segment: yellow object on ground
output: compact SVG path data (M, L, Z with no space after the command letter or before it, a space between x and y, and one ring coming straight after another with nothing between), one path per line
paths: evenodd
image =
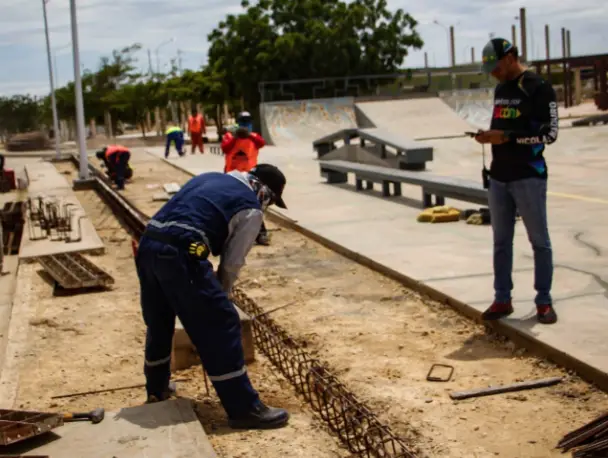
M484 224L481 213L475 213L471 215L470 215L468 219L466 221L467 224L476 225L482 225Z
M445 206L439 206L426 209L418 216L417 221L422 222L438 223L459 221L461 212L457 209L451 207Z

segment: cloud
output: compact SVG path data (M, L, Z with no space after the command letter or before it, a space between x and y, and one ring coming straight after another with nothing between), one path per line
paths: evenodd
M159 45L174 37L174 42L162 46L158 51L158 62L161 69L181 50L183 67L198 69L206 61L208 46L207 35L228 14L241 12L240 0L182 0L175 2L164 0L123 0L116 2L105 0L78 0L77 5L81 62L85 68L95 69L101 57L133 43L142 43L143 49L137 54L138 64L142 69L157 65L156 52ZM448 38L446 29L434 23L435 19L444 26L455 25L456 62L470 61L471 47L475 47L477 58L490 33L511 38L511 24L519 24L514 18L519 14L520 0L471 0L467 1L435 0L420 2L401 0L387 0L391 9L402 8L420 22L417 28L425 43L424 50L410 52L406 62L406 66L423 67L425 50L428 54L430 65L446 65L448 61ZM0 0L2 4L0 19L0 58L6 71L0 72L0 94L28 93L41 95L49 91L47 62L41 0ZM528 53L538 57L544 56L544 24L551 24L551 47L553 55L561 54L560 27L565 26L571 30L573 55L607 52L604 45L608 40L608 34L603 23L608 15L608 3L595 0L528 0L526 4L528 19ZM73 78L69 0L50 0L47 5L51 44L57 67L57 80L61 86Z

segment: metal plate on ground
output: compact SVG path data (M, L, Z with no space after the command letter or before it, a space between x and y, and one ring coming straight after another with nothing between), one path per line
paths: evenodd
M37 260L43 266L45 270L62 288L69 289L101 287L108 287L114 284L114 280L110 275L78 253L67 253L38 257Z
M57 414L27 411L0 409L0 445L9 445L47 432L59 426L63 425L63 417Z

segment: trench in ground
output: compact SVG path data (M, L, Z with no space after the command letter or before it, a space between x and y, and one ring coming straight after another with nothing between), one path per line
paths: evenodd
M295 300L296 304L273 313L275 320L304 343L310 351L331 364L338 376L398 434L418 446L422 456L443 457L477 457L494 456L517 457L541 457L562 456L553 448L563 435L608 409L608 396L587 383L542 359L536 358L461 316L451 309L419 295L397 283L349 260L290 230L269 223L272 234L272 246L255 247L241 276L246 291L263 308L268 310ZM149 186L170 182L185 183L191 176L152 156L124 193L150 216L163 202L151 202ZM565 376L565 382L552 388L453 402L447 394L452 391L547 377L554 375ZM448 384L426 382L426 375L432 363L446 363L455 366L454 378Z
M115 277L116 284L111 291L60 297L53 296L53 289L39 264L23 264L20 268L14 307L30 308L28 346L20 356L20 379L15 408L45 411L86 411L100 406L109 411L141 404L146 400L143 388L54 400L51 396L143 383L143 350L145 334L139 303L139 286L132 253L131 239L112 212L94 191L78 191L76 194L106 247L105 255L86 257ZM255 363L248 367L252 382L266 403L288 409L292 417L287 428L270 431L234 431L228 428L223 410L214 392L206 396L203 375L199 366L175 373L174 379L189 379L178 384L179 395L195 400L197 414L216 452L223 457L250 457L254 450L256 455L271 458L289 456L316 457L345 457L349 455L303 401L296 394L290 383L276 372L266 358L258 352ZM58 170L75 176L77 172L72 163L57 163Z

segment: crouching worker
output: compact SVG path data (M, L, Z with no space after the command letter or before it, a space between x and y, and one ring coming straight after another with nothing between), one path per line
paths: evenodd
M101 150L97 151L96 155L98 159L102 160L107 170L107 173L110 178L116 185L118 190L124 190L124 185L126 180L131 179L133 175L133 171L129 163L130 157L130 153L129 149L121 145L108 145Z
M266 406L260 399L249 378L245 367L239 316L229 297L232 287L259 232L264 208L272 204L286 208L282 195L286 180L282 172L272 165L262 164L250 172L233 171L226 174L218 172L204 173L189 180L151 219L140 241L136 257L136 263L140 284L142 313L147 329L144 372L149 403L165 400L175 394L175 386L170 381L170 367L173 335L177 315L194 345L223 406L232 428L256 429L282 427L288 422L289 415L285 410ZM209 259L209 255L220 256L217 276Z
M166 131L166 141L165 158L168 158L170 150L171 144L174 144L179 156L183 156L185 154L183 150L184 144L184 135L183 130L174 123L170 122L168 127Z
M252 170L258 163L259 150L265 146L265 141L261 135L251 131L251 122L249 113L243 112L237 118L238 126L234 134L228 130L224 135L221 145L222 151L225 156L225 173L235 170L244 172ZM263 221L260 232L256 240L257 244L266 246L270 244L268 233Z

